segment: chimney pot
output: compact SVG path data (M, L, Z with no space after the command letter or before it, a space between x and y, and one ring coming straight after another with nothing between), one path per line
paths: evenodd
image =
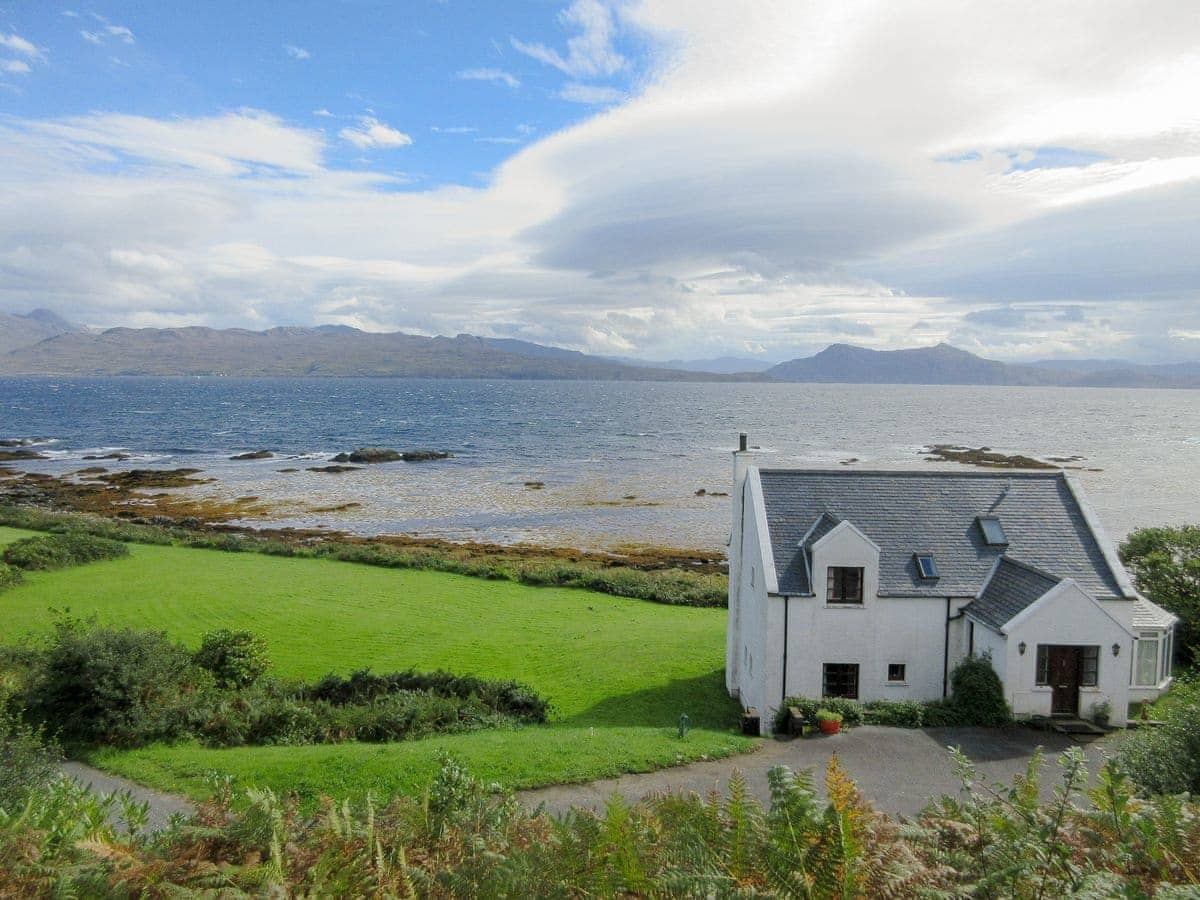
M739 452L745 452L748 448L748 437L747 433L743 432L739 434Z

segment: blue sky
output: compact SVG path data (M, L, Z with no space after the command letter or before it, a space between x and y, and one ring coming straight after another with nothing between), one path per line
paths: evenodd
M518 50L513 42L559 47L569 33L559 17L561 5L550 2L471 2L340 0L333 2L235 2L208 0L203 3L8 4L0 7L0 30L18 34L46 51L35 78L9 80L10 90L0 91L0 111L22 117L61 117L97 111L131 111L154 117L204 116L248 107L270 111L288 121L323 130L332 136L370 116L412 139L411 145L372 147L370 153L346 141L334 141L327 156L330 164L406 175L416 187L478 182L517 148L589 116L633 85L646 50L629 33L617 37L613 48L626 60L620 70L577 78ZM575 84L591 88L599 104L563 98Z
M842 340L883 349L947 342L998 358L1101 357L1200 359L1200 257L1194 250L1200 207L1200 22L1192 0L815 0L811 2L697 3L693 0L584 0L355 2L53 3L0 1L0 312L46 307L89 325L260 327L341 323L365 329L514 337L599 353L663 359L729 355L784 359Z

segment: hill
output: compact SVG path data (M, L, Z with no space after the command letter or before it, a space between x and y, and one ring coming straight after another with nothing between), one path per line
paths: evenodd
M100 332L72 331L57 334L34 344L25 344L0 355L0 375L161 375L467 377L519 379L641 380L665 381L712 380L722 376L625 365L571 351L518 341L494 340L462 334L455 337L426 337L402 333L369 333L342 326L323 326L312 328L282 327L261 331L196 327L153 329L114 328Z
M987 359L944 343L932 347L880 351L844 344L834 344L814 355L785 362L766 370L762 376L773 381L824 383L924 384L1195 388L1200 387L1200 365L1189 363L1165 365L1144 365L1110 360L1057 360L1028 364L1008 363Z
M65 320L50 310L36 309L26 314L13 314L0 312L0 355L9 353L17 349L33 345L47 339L61 334L86 331L85 327Z

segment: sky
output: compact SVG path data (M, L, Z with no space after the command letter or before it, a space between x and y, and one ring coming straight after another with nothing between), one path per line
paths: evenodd
M1193 0L986 0L698 3L681 0L403 0L249 0L196 3L0 1L0 312L45 307L88 325L247 327L346 324L369 330L514 337L602 354L664 360L734 355L779 361L841 341L882 349L949 343L992 357L1019 360L1078 357L1165 361L1200 359L1200 14Z

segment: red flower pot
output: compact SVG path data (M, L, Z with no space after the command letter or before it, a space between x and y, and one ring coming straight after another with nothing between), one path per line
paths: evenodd
M828 735L838 734L840 732L841 722L833 720L819 720L818 725L821 732Z

